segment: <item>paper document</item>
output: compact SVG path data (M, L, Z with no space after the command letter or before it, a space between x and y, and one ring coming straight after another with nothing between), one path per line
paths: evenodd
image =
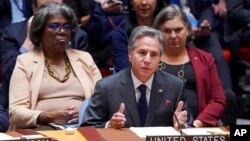
M20 138L15 138L3 133L0 133L0 140L13 140L17 139L20 140Z
M221 129L217 127L208 127L206 128L192 128L182 129L183 134L190 135L205 135L220 134L224 134L222 135L226 134L229 134L229 132L224 131Z
M178 136L181 134L172 127L130 127L130 130L134 132L135 134L141 138L146 138L146 136L176 136L174 135Z

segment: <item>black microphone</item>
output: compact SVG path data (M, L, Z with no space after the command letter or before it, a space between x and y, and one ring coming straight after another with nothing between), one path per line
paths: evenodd
M179 124L180 132L181 137L183 132L182 131L182 126L181 126L177 117L171 104L170 100L165 100L165 104L170 107L171 110L173 114L175 119L176 119L178 126Z

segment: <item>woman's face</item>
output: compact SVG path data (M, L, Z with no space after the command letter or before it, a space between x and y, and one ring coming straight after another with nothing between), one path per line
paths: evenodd
M186 44L188 36L188 31L187 27L181 18L176 16L173 19L166 21L161 25L160 26L159 30L163 33L166 43L166 47L170 49L176 49L184 47L186 47Z
M43 49L47 52L59 52L57 51L63 52L68 47L71 37L72 27L64 16L60 15L56 15L54 16L50 16L48 19L46 24L45 25L43 34L42 39L42 43Z
M153 18L154 13L155 9L157 6L157 0L131 0L131 3L135 11L137 18L146 18L150 17Z

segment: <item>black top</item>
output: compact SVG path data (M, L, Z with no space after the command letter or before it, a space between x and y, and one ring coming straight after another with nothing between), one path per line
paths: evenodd
M196 81L194 72L192 66L191 62L190 61L184 64L178 65L174 65L166 64L165 62L161 62L159 68L164 71L176 76L184 80L185 84L184 95L185 100L188 104L189 109L194 119L195 118L198 116L198 98L196 92ZM184 73L180 72L182 69ZM180 77L183 76L183 78ZM179 77L178 75L179 72Z

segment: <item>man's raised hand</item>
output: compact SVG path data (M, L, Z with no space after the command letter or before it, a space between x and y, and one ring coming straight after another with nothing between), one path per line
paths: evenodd
M107 127L110 128L123 128L125 124L126 120L125 115L123 113L125 109L125 104L123 103L121 103L120 107L118 111L119 112L114 113L112 117L109 122Z

